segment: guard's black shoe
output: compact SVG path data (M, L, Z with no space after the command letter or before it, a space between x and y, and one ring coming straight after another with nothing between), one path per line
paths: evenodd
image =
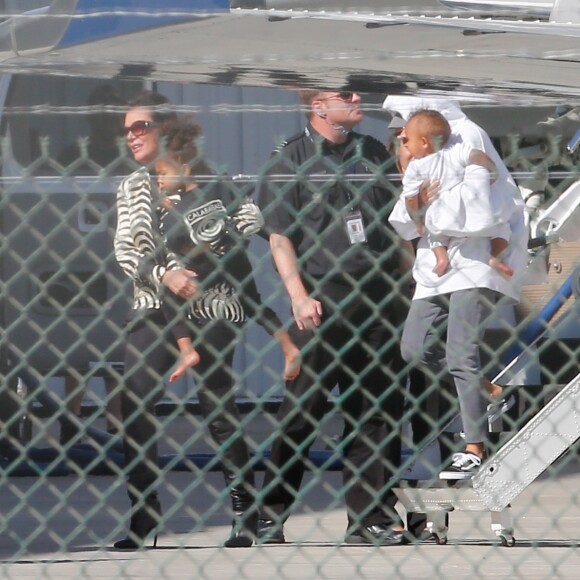
M390 526L383 524L373 524L375 525L364 526L348 532L344 543L351 544L369 544L379 546L400 545L404 543L404 531L393 530Z
M260 519L258 523L258 531L257 535L259 544L285 544L285 539L283 526L282 524L278 524L272 520Z
M403 544L415 544L432 543L436 543L436 535L433 533L425 530L416 535L405 531L403 534Z

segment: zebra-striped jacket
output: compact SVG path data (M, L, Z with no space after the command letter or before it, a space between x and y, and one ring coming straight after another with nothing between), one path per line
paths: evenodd
M152 193L151 176L146 168L140 168L122 181L117 192L118 221L114 243L116 258L121 267L133 281L134 293L133 310L160 309L163 299L163 286L161 280L166 271L185 267L194 270L199 276L201 294L191 301L188 316L198 320L223 319L239 324L245 322L248 316L260 323L270 335L282 326L279 317L268 307L263 305L252 274L250 261L244 248L228 237L233 232L245 239L260 230L263 221L259 207L249 199L242 200L228 217L228 210L233 200L226 201L212 191L204 202L192 203L192 195L182 201L180 194L172 197L176 204L172 211L157 206ZM192 246L207 244L208 250L192 261L180 251L185 245ZM226 253L230 256L227 275L218 259ZM165 314L175 322L174 313L166 310ZM178 325L175 330L176 336L183 331ZM173 246L180 255L170 250ZM223 188L217 188L224 194Z
M114 250L117 261L123 270L133 281L133 306L134 310L149 309L159 309L161 305L161 279L167 270L182 268L177 257L165 248L163 244L159 244L158 236L154 222L153 199L150 173L144 166L126 177L121 183L117 192L117 226L114 241Z

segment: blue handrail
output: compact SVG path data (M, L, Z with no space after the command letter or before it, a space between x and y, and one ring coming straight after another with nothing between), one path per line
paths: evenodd
M574 284L580 276L580 264L575 269L559 288L554 295L531 322L522 330L514 344L501 359L503 366L507 366L526 349L545 334L548 328L548 324L572 295Z

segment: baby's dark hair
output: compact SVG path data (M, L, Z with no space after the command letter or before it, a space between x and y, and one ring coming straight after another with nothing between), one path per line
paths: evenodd
M422 134L429 138L437 149L441 149L448 141L451 135L451 128L449 123L445 117L438 111L429 109L419 109L411 114L407 122L408 124L412 119L417 123L418 129Z
M214 173L203 158L198 147L198 139L202 134L202 129L197 123L190 121L182 121L162 135L164 142L164 150L176 158L181 164L187 164L191 167L193 175L210 175Z

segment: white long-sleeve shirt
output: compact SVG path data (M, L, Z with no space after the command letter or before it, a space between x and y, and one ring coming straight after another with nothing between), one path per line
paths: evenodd
M471 232L469 236L457 237L458 232L451 229L441 230L440 234L453 237L448 248L450 268L441 278L431 271L436 264L434 253L430 250L426 235L419 241L413 274L417 284L414 299L431 297L469 288L488 288L519 301L520 288L527 263L527 246L528 234L524 219L524 202L515 183L484 130L466 117L457 104L450 100L407 97L387 97L383 107L400 114L406 120L415 109L435 109L442 113L450 123L453 135L457 136L465 143L488 154L497 167L498 177L492 186L492 194L506 197L513 201L514 210L508 221L510 232L510 241L504 261L514 270L514 276L508 279L488 264L490 256L490 240L488 231ZM404 199L399 199L391 215L390 222L404 239L414 239L418 236L415 224L406 209ZM466 173L480 171L476 166L468 166ZM462 195L461 189L456 189L456 195Z
M491 177L487 170L470 162L470 154L475 148L452 135L447 144L441 150L421 158L413 159L409 164L403 177L402 198L417 196L422 184L426 179L440 182L440 190L437 198L428 207L425 217L425 226L429 233L440 239L449 235L463 237L475 234L479 237L500 237L509 241L510 236L509 219L516 207L511 196L499 195L496 188L494 196L491 191Z

